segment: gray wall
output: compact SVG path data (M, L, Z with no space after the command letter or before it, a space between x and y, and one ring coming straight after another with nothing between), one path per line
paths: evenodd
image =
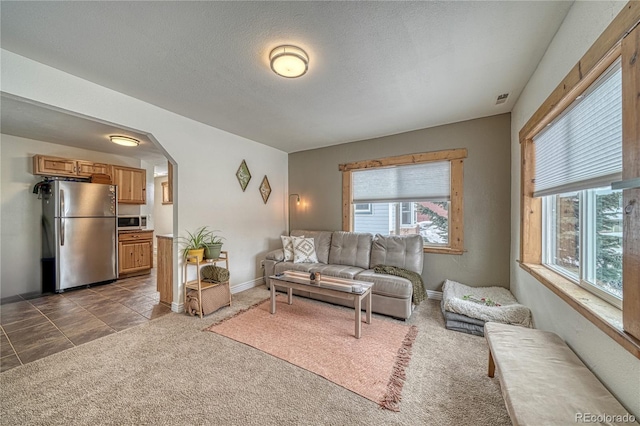
M337 165L344 163L399 155L457 148L468 148L468 157L464 163L464 246L466 251L463 255L425 254L423 276L426 288L432 290L440 290L445 279L450 279L474 286L497 285L509 288L510 226L510 113L409 132L385 137L289 154L289 193L298 193L301 197L300 207L292 201L291 216L291 229L327 230L342 230L342 177Z

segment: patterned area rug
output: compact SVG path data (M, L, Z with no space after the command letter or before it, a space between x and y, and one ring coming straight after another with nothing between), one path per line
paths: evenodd
M286 298L278 295L276 314L270 314L269 300L258 303L250 308L205 329L248 345L307 370L374 402L389 410L398 411L405 377L405 370L411 358L411 347L417 335L417 328L373 317L371 324L362 323L362 334L360 340L354 337L354 310L342 309L323 303L316 303L295 298L292 306L286 303Z

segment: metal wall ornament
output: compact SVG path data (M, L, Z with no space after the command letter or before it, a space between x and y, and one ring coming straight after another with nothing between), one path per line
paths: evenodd
M265 204L267 203L269 197L272 190L271 189L267 176L265 175L259 188L262 198Z
M244 192L252 176L251 175L247 165L244 159L243 159L236 173L236 176L239 182L243 192Z

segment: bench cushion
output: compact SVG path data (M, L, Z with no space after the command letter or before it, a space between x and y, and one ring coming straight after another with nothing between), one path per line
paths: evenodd
M560 337L551 332L491 322L486 322L485 327L485 336L499 376L501 387L507 410L514 425L555 425L576 423L577 413L588 413L595 415L623 416L628 413Z

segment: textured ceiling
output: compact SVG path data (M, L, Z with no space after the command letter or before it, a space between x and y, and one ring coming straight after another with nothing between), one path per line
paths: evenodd
M0 98L0 120L2 133L25 138L81 148L90 150L143 159L153 164L166 165L166 159L163 154L146 135L106 123L83 117L64 111L53 109L43 105L3 94ZM125 147L110 142L109 135L120 135L132 137L140 141L140 145L136 147Z
M1 2L1 44L3 48L198 121L289 152L381 136L510 111L570 7L572 2L505 1L499 2L49 2ZM310 57L309 73L298 79L284 79L271 72L267 59L270 49L287 42L304 48ZM495 106L497 95L510 92L507 103Z

